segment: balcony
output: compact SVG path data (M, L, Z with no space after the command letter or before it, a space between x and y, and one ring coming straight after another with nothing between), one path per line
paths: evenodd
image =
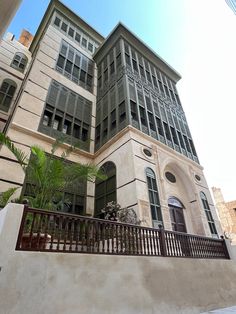
M105 220L57 212L52 212L29 208L25 205L17 241L16 250L29 251L57 252L70 253L102 254L117 255L153 256L218 259L229 259L229 256L224 239L216 239L161 229L150 228L126 224Z

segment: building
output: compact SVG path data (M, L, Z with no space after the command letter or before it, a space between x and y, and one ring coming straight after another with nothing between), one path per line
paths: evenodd
M231 240L233 245L236 245L236 201L226 202L225 201L222 192L220 188L213 187L212 189L214 198L215 200L217 210L218 210L220 221L223 231L227 237Z
M228 5L233 11L236 15L236 1L234 0L225 0Z
M7 121L9 121L15 102L16 104L17 96L20 92L21 86L23 81L29 65L31 60L31 54L28 49L28 45L29 46L33 38L31 34L27 31L23 30L20 36L19 40L16 40L14 35L10 33L6 34L5 38L2 39L0 47L0 89L0 132L3 131Z
M3 0L1 1L0 20L0 40L1 40L7 28L15 14L20 5L22 1L23 0L13 0L9 1L7 0Z
M29 154L31 144L36 144L48 151L55 139L63 134L65 139L64 149L69 144L75 144L79 139L81 147L69 157L72 162L92 162L103 168L108 177L106 181L87 182L87 186L75 187L74 191L63 191L64 199L70 200L70 212L80 214L89 214L100 217L101 210L109 201L116 201L123 207L132 207L145 225L157 227L162 224L167 229L215 237L221 235L221 230L202 167L199 162L192 138L176 87L181 76L160 57L123 25L120 22L106 39L68 8L57 0L52 0L45 14L29 48L31 55L20 92L14 107L13 114L5 129L7 135L22 149ZM0 170L0 189L4 190L11 186L20 186L19 191L27 195L27 178L6 150L2 147Z

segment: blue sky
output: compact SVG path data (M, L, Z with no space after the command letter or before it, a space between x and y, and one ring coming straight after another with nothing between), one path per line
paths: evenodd
M183 48L183 44L177 40L184 35L183 29L184 11L184 1L180 0L172 0L168 1L162 0L147 0L148 5L146 7L143 0L121 0L117 1L111 0L63 0L64 3L104 36L107 36L119 21L123 22L124 24L168 62L174 67L181 68L181 58L175 53L175 51ZM18 39L22 27L34 34L47 7L50 1L48 0L23 0L23 3L9 27L8 31L15 34ZM179 52L179 56L183 54Z
M221 187L227 201L236 199L235 179L236 175L236 164L235 160L236 152L235 137L236 95L235 91L236 71L236 43L235 39L236 27L236 17L223 0L106 0L65 0L63 2L103 35L107 36L119 21L123 23L181 74L182 78L177 86L200 160L205 169L205 174L210 188L211 186ZM26 28L34 34L50 0L23 0L20 8L8 29L18 38L22 28Z

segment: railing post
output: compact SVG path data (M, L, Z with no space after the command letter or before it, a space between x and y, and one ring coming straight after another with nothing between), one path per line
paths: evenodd
M165 232L162 225L159 225L158 234L159 234L160 248L161 256L167 256L166 242L165 239Z
M226 260L227 259L231 259L228 247L226 241L225 237L223 235L221 236L223 248Z
M16 246L16 250L20 249L21 247L21 243L24 230L25 224L25 222L27 214L28 205L24 205L23 215L22 215L20 228L19 230Z

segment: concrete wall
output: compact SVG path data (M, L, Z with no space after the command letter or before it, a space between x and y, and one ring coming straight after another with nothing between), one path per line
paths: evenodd
M27 252L14 251L22 214L23 206L10 204L0 212L0 265L1 269L0 276L0 312L6 314L17 314L21 313L28 314L90 314L97 313L151 314L200 313L208 310L235 305L236 295L236 262L221 260L200 260L154 257L104 256L100 255Z

